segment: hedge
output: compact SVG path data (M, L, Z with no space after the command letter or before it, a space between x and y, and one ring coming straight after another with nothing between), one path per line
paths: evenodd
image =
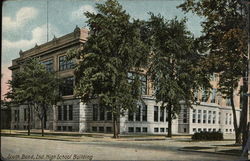
M205 132L198 132L194 133L193 137L192 135L192 140L223 140L223 133L219 132L209 132L203 131Z

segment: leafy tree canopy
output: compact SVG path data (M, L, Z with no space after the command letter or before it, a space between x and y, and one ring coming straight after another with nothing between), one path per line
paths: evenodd
M185 24L186 20L177 20L177 18L171 20L167 20L160 15L156 16L152 14L148 24L150 27L150 36L152 43L152 52L150 58L150 65L148 73L151 77L155 91L156 101L162 103L161 107L166 107L169 114L168 115L168 136L171 136L171 120L180 112L181 106L185 104L187 107L191 107L195 90L199 89L200 86L206 88L210 87L209 80L209 75L206 74L206 71L201 64L204 60L203 56L198 54L199 44L197 42L186 28Z
M90 30L88 39L82 50L69 53L70 57L76 57L80 59L79 65L77 67L75 72L76 78L75 94L85 102L87 102L94 98L98 98L102 106L112 107L112 112L117 114L129 108L134 109L138 100L139 100L141 94L139 76L138 76L131 82L128 81L128 72L132 71L137 72L141 70L145 66L147 59L148 48L142 41L143 32L140 30L143 23L138 20L132 20L128 14L123 10L121 5L116 0L109 0L102 4L97 4L95 8L99 11L97 14L87 12L85 15L88 19L88 25Z

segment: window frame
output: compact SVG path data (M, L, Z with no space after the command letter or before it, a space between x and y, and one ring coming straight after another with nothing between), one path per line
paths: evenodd
M73 69L75 64L74 64L73 60L68 60L67 62L66 57L68 56L64 55L62 55L58 57L58 59L59 71L63 71Z

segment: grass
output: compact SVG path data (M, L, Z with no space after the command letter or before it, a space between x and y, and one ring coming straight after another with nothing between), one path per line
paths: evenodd
M74 136L79 137L84 136L84 134L80 134L79 132L79 134L75 133L77 134L71 133L61 133L55 132L57 133L51 132L44 132L45 135L62 136ZM40 134L41 136L41 132L31 132L31 134ZM26 134L27 134L27 132L21 132L19 133Z
M49 132L45 131L44 134L47 135L63 136L82 137L80 136L93 137L111 137L113 136L112 133L107 134L101 133L86 133L68 132L56 132L58 131ZM120 137L118 138L129 138L152 137L166 137L166 135L148 134L128 134L130 135L124 134L120 134ZM0 131L2 132L0 133L5 134L13 134L18 133L23 134L27 134L27 131L25 130L13 130L5 129ZM192 135L173 135L172 138L186 137L190 137ZM31 131L31 134L37 134L41 135L41 132L39 131Z

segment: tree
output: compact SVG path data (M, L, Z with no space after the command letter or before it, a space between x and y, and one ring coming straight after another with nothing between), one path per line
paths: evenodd
M82 50L70 51L68 56L71 58L75 57L79 59L79 63L76 68L75 73L76 78L75 95L81 98L82 101L86 103L93 99L98 99L101 108L105 107L112 112L113 120L114 139L118 137L118 129L117 125L119 116L129 109L135 109L141 96L141 84L139 80L139 76L135 76L134 81L128 81L128 72L132 71L138 73L146 62L147 56L144 55L148 53L148 47L143 43L140 29L141 23L137 20L131 20L129 15L123 10L121 5L115 0L109 0L102 4L97 4L96 8L99 12L96 14L87 12L85 14L89 21L87 21L90 31L88 39Z
M33 97L26 92L22 85L23 85L25 79L24 72L25 71L21 71L14 74L13 73L12 80L8 80L9 90L5 95L5 97L8 101L9 100L7 104L11 107L11 106L15 106L26 105L28 106L28 128L27 126L28 131L28 135L30 135L30 114L32 101Z
M41 122L42 136L44 136L44 117L51 106L55 105L60 99L59 88L60 82L55 74L47 71L44 65L39 62L39 59L32 58L32 59L26 61L25 63L18 72L14 74L13 79L9 82L11 89L7 94L7 98L11 99L12 102L18 105L28 105L28 129L30 134L30 113L32 106Z
M238 87L238 83L241 77L243 78L243 101L242 114L246 113L247 109L248 99L246 95L248 90L247 79L248 64L247 57L247 45L246 14L246 8L239 1L227 0L203 0L199 1L193 0L187 0L179 6L184 12L192 12L204 18L202 24L203 29L202 31L203 35L202 35L200 40L209 46L209 53L207 61L207 65L210 69L211 72L216 72L220 73L220 78L219 85L221 93L226 97L230 98L232 105L232 109L234 121L235 136L236 144L241 142L240 134L241 132L241 128L243 128L243 141L246 142L246 129L247 131L246 122L246 117L241 117L240 126L237 125L237 121L235 107L233 99L234 90Z
M150 62L150 65L148 73L151 77L154 86L156 102L161 102L161 108L166 108L168 115L168 137L172 137L172 121L175 117L179 113L182 106L191 107L195 90L204 85L205 88L209 87L209 78L201 67L202 56L197 53L198 45L190 33L186 28L185 24L185 20L178 21L177 18L169 21L164 19L164 17L151 14L151 18L148 23L151 29L152 51Z

